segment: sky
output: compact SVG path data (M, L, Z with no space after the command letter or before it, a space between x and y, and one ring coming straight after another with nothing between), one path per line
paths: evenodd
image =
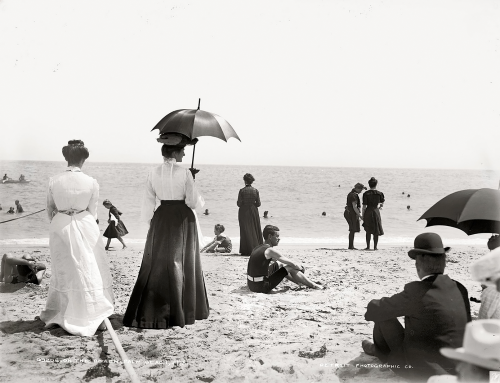
M323 166L332 167L364 167L500 169L500 2L495 0L345 1L294 0L278 1L138 1L0 0L0 98L1 160L63 161L61 149L69 139L82 139L90 151L89 161L156 163L162 161L157 131L150 131L167 113L179 109L196 109L200 97L202 110L220 115L232 125L242 141L201 137L196 147L195 164ZM190 160L193 148L187 148L185 162Z

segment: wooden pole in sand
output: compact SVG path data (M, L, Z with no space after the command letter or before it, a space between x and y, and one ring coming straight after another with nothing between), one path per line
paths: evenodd
M104 318L104 322L109 332L113 342L124 364L124 366L131 379L132 383L141 383L138 376L133 368L131 361L128 358L121 344L119 339L112 326L108 318Z

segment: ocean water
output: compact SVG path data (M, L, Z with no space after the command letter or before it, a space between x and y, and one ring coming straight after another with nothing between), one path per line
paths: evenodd
M213 238L213 226L219 222L226 227L226 233L236 244L239 240L238 209L236 203L238 190L244 186L243 175L248 172L253 174L256 179L254 185L260 192L262 206L258 209L262 218L264 210L269 211L269 219L261 218L261 225L271 224L279 226L283 244L309 244L338 245L342 247L347 244L347 224L343 216L347 195L357 181L364 183L373 176L379 180L378 189L384 193L386 200L381 214L385 235L380 238L380 245L395 243L412 244L415 236L426 231L436 232L442 236L445 244L475 244L483 246L489 235L483 234L469 236L457 229L437 226L425 229L425 221L416 221L427 209L440 199L455 191L472 188L498 188L500 176L498 172L473 170L389 169L365 168L299 167L208 165L197 164L201 171L196 178L196 183L206 202L205 207L197 212L205 239ZM147 226L139 222L141 198L147 170L157 164L117 163L96 163L89 160L82 169L85 173L97 179L100 186L100 200L109 199L123 214L122 219L130 232L124 239L130 243L144 242L147 232ZM0 161L0 173L17 179L22 172L31 182L26 184L0 184L0 222L28 214L45 208L46 192L49 177L66 169L66 162L10 161ZM48 243L49 222L46 213L42 212L25 218L0 224L0 244ZM18 198L26 213L11 215L5 213ZM98 211L101 231L105 231L108 212L100 203ZM356 235L356 244L364 245L364 229ZM209 209L210 215L203 215L204 209Z

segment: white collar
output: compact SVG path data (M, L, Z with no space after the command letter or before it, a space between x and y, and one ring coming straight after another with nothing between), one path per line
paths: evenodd
M164 164L176 164L176 159L174 158L165 158L164 156Z
M425 276L421 278L421 281L440 274L442 273L433 273L435 274L430 274Z
M79 167L75 166L68 166L67 170L65 171L77 172L81 172L81 169Z

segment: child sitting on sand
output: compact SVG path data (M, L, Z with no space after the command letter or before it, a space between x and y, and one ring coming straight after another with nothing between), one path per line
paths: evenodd
M216 224L214 228L214 232L215 236L214 240L204 247L200 252L217 253L215 252L226 253L230 253L232 250L232 244L230 238L223 234L225 230L224 226L220 224Z

